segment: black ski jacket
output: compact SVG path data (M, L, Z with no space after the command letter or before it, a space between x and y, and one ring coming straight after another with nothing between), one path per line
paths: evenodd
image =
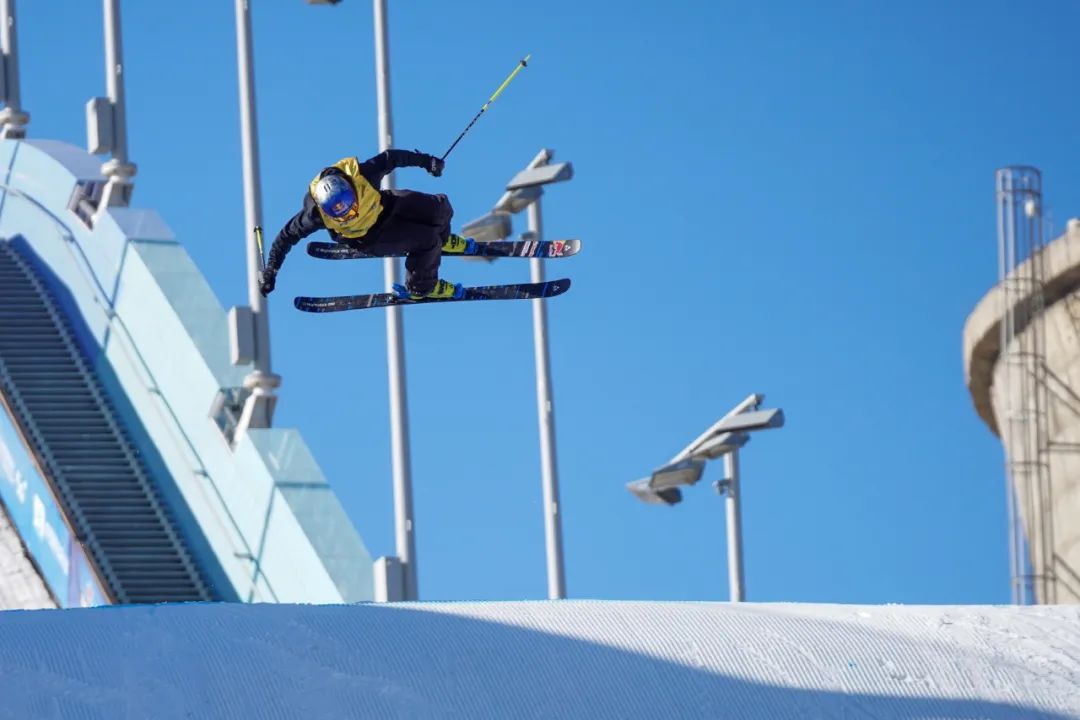
M302 209L286 222L274 240L268 256L267 266L276 271L280 269L288 252L302 239L322 229L326 229L322 217L310 192L305 192ZM406 150L389 149L359 164L361 173L374 188L379 188L384 177L394 169L402 167L426 167L430 162L430 155ZM368 234L375 234L383 220L392 210L395 199L391 192L380 191L382 211ZM320 173L319 178L342 171L329 166ZM344 242L343 238L328 229L333 241Z

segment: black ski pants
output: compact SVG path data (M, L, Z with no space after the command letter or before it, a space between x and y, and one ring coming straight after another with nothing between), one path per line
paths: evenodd
M441 259L442 244L449 238L453 209L446 194L430 194L409 190L387 190L393 197L393 202L387 213L368 234L358 244L364 251L376 254L389 254L405 251L406 285L410 292L422 294L432 291L436 283Z

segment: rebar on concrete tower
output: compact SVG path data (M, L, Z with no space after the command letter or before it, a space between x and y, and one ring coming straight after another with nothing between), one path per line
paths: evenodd
M1054 542L1050 464L1045 319L1044 223L1042 217L1041 173L1033 167L1015 166L999 169L995 175L998 218L999 282L1001 290L1000 358L1001 374L999 425L1005 449L1009 516L1010 571L1013 603L1056 603L1056 584L1054 580Z

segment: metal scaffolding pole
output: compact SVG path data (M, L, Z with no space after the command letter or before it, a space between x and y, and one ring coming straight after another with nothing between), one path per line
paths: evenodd
M1044 318L1045 286L1041 175L1036 168L1017 166L1000 169L996 175L1000 288L1003 302L1000 343L1002 409L1000 431L1005 450L1009 508L1009 541L1013 603L1056 603L1053 502L1050 476L1047 375Z

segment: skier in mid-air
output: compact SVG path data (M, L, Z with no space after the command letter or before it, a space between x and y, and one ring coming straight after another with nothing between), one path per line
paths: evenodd
M289 251L302 239L325 228L333 240L375 255L406 253L406 292L413 298L452 298L461 296L462 286L439 278L438 273L442 254L466 253L473 241L451 233L452 206L445 194L429 194L411 190L379 190L382 178L399 167L422 167L434 177L441 176L445 164L442 159L425 153L389 149L361 163L356 157L347 157L324 169L311 181L300 211L285 223L272 244L265 268L259 275L260 292L265 296L274 290L277 275Z

